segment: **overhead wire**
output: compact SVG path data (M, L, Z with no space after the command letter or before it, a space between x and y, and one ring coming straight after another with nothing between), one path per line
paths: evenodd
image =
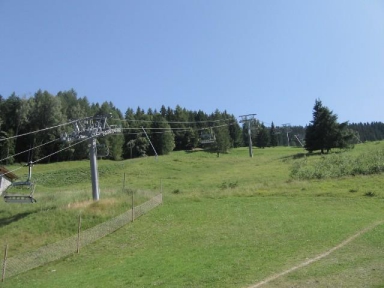
M80 120L75 120L66 123L42 129L27 133L21 134L3 139L0 139L0 141L4 141L10 139L40 132L45 131L67 125L71 124ZM144 129L151 130L164 130L159 132L151 132L154 133L163 133L176 131L181 132L185 132L190 131L190 128L180 128L176 127L172 128L173 127L167 128L150 127ZM88 137L84 139L57 151L54 152L39 159L32 162L34 164L63 151L81 143L88 140L93 137ZM41 147L53 143L61 138L58 138L51 141L44 143L40 145L26 150L7 157L0 160L0 162L6 160L10 158ZM203 123L218 122L232 120L234 119L222 119L220 120L205 121L185 122L166 122L171 123L177 124L186 123L192 124L193 123ZM228 123L228 124L212 126L208 128L217 128L234 125L234 121L233 123ZM130 127L128 128L122 128L122 130L141 129L141 127ZM144 132L138 132L136 133L125 133L131 135L138 135ZM207 126L204 128L194 129L192 130L201 131L207 129ZM140 122L148 122L152 123L154 121L148 121L134 120ZM12 171L7 172L9 173L16 171L23 167L20 167ZM90 118L86 117L85 119Z
M35 164L45 159L61 152L72 147L88 140L92 138L93 137L88 137L84 139L76 142L64 148L52 153L34 161L29 162L32 164ZM12 170L5 173L2 173L1 176L9 174L14 172L22 168L27 165L24 165ZM41 146L48 144L48 142L42 145L38 146L37 146L28 150L19 153L23 153L27 151L32 150ZM49 142L53 142L59 140L57 139L54 140Z
M84 139L66 147L55 152L41 158L37 160L29 162L29 166L31 163L32 165L37 163L45 159L63 151L81 143L88 140L93 137L88 137ZM24 165L17 168L2 174L1 175L1 176L9 174L14 172L22 168L24 167L22 166L26 166L28 165ZM53 140L56 141L57 139ZM51 142L53 142L52 140ZM35 148L37 148L36 146Z
M10 174L24 167L22 166L19 167L13 170L9 171L5 173L0 174L0 176L1 176L5 175Z
M1 159L0 158L0 162L1 162L8 159L22 154L33 150L44 146L52 143L56 141L60 140L60 138L57 138L53 140L42 144L29 149L23 151L9 156L5 158Z
M91 118L93 117L83 117L85 118L75 120L49 127L30 132L25 133L5 138L1 138L0 141L1 142L32 134L34 134L45 131L53 129L71 124L85 119ZM213 123L227 121L233 121L233 119L226 119L213 120L195 121L163 121L170 124L185 124L206 123ZM111 119L114 120L125 122L134 122L151 123L154 121L152 120L141 120L131 119L133 120L125 119ZM186 129L184 128L172 128L175 129ZM139 128L130 128L133 129L141 129ZM151 129L147 128L145 128L149 130ZM151 128L154 129L156 128Z
M160 121L157 122L163 122L171 124L185 124L204 123L211 123L227 121L233 121L233 119L228 118L226 119L213 120L195 121L166 121L168 120ZM110 119L113 120L124 122L134 122L151 123L155 121L151 120L146 120L128 119L118 119L114 118L116 119Z
M169 127L169 128L153 127L143 127L147 130L186 130L186 128L184 127L179 127L181 128L177 127L175 128ZM137 129L138 130L142 128L140 127L129 127L127 128L120 128L123 130Z
M45 131L52 129L53 129L64 126L77 122L84 119L91 118L89 117L85 117L85 118L74 120L66 123L60 124L53 126L41 129L34 131L21 134L20 134L6 138L4 138L0 139L0 142L16 138L32 134L35 134L40 132Z
M52 153L41 158L32 162L32 164L38 163L39 162L56 154L61 152L74 146L79 144L92 138L92 136L91 136L89 137L88 137L82 140L78 141L73 144L69 145L69 146Z
M197 128L187 127L181 128L175 127L177 128L168 127L170 128L149 127L145 127L146 130L162 130L162 132L150 132L153 133L161 133L177 131L178 132L186 132L192 130L190 129L197 131L201 131L205 130L209 128L220 128L222 127L234 125L234 121L233 123L231 123L202 128ZM126 128L120 128L123 130L139 130L142 128L140 127L130 127ZM143 133L141 132L136 132L134 133L126 133L124 134L133 135L138 135Z

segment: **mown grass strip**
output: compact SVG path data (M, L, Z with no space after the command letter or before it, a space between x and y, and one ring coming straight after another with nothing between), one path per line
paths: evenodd
M335 251L343 247L363 234L367 232L384 223L384 221L379 221L361 230L352 236L348 238L336 246L321 254L302 263L280 273L271 276L262 281L261 281L254 285L250 286L250 288L257 288L288 274L294 271L302 268L320 260L328 256Z

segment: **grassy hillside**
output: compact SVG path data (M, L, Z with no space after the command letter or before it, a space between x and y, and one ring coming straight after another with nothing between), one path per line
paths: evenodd
M135 192L137 204L158 193L162 185L164 196L164 204L135 222L90 246L83 249L81 254L72 256L6 280L4 287L64 287L70 285L76 287L146 287L150 286L171 287L245 287L289 268L332 248L358 231L384 218L383 173L348 176L308 178L291 177L293 169L318 169L325 157L320 155L304 156L302 149L285 147L254 150L254 158L249 158L247 148L234 149L228 154L219 156L202 151L188 152L175 152L168 156L143 158L118 162L99 161L101 200L97 203L91 202L89 161L35 165L32 178L37 182L35 197L39 200L35 205L11 205L0 202L0 243L9 243L10 255L30 250L76 233L78 213L83 214L85 229L114 216L130 208L130 193ZM330 256L310 266L275 281L270 287L292 287L311 283L320 287L331 284L337 278L349 287L361 287L358 283L384 284L384 265L378 260L384 256L384 242L380 233L381 225ZM384 148L384 142L357 145L354 150L324 156L329 158L341 155L353 164L362 154L369 155ZM122 190L124 173L126 177L126 190ZM356 271L360 271L360 282L356 281ZM333 166L340 165L332 159Z

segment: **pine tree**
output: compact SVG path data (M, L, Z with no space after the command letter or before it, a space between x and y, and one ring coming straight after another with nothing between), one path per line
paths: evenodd
M236 120L236 118L232 115L227 118L230 119L228 123L229 125L228 127L230 135L231 141L231 147L235 148L244 146L242 134L242 129Z
M152 133L151 134L151 141L159 155L166 155L170 153L175 147L174 135L169 124L168 123L165 118L164 118L159 114L155 115L154 116L153 121L151 127L152 128L160 128L162 129L157 129Z
M220 153L227 153L229 149L231 146L231 142L229 133L228 126L222 126L224 127L220 127L214 128L214 132L216 140L215 144L211 147L217 154L219 158Z
M276 129L273 122L271 123L270 134L270 145L271 147L275 147L278 146L278 142L276 133Z
M323 106L321 100L316 100L313 110L313 119L306 129L305 142L305 149L310 152L321 150L321 154L325 151L329 152L333 148L347 148L349 145L349 141L353 136L346 128L349 122L344 122L340 124L337 121L337 115L333 114L327 107Z
M256 146L260 148L264 148L268 146L269 146L269 140L270 142L269 135L268 131L264 125L265 124L261 124L256 137Z

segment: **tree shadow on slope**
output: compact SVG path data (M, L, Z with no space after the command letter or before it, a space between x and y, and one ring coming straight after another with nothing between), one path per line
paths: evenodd
M26 212L18 213L18 214L3 218L0 218L0 228L1 228L8 225L18 221L30 215L31 214L35 213L35 211L29 211L31 212Z
M342 153L346 151L345 149L341 149L336 151L333 150L328 153L321 153L320 151L316 152L306 152L294 154L295 155L284 156L279 159L284 160L292 159L294 160L303 158L308 157L325 155L338 154Z
M323 155L325 155L320 153L322 152L311 152L313 153L306 152L302 152L304 153L299 153L292 155L285 156L278 158L281 160L286 161L284 160L289 160L294 159L292 160L301 159L307 157Z

